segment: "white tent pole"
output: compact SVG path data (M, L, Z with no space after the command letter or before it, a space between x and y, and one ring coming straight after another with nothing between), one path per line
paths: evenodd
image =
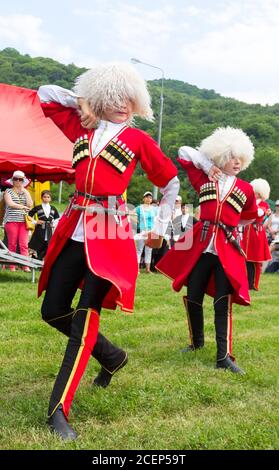
M63 181L60 181L59 186L58 202L59 203L61 203L62 195L62 191Z

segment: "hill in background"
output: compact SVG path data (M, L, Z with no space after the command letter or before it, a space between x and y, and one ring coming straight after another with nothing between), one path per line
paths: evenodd
M221 96L213 90L202 89L181 81L168 79L164 81L164 100L163 123L161 146L164 152L175 161L178 148L182 145L188 145L196 147L204 137L208 136L216 127L229 126L242 128L252 139L256 150L255 159L249 168L240 175L248 181L258 177L266 178L271 186L271 199L279 199L279 104L263 106L259 104L247 104L234 99ZM40 57L32 58L28 55L23 55L13 48L6 48L0 52L0 82L28 88L37 89L40 85L50 83L55 84L68 88L72 88L75 78L87 69L78 67L73 64L65 65L49 58ZM139 166L132 179L128 193L130 202L136 204L140 201L145 190L151 189L152 185L146 178ZM179 167L179 174L181 182L181 194L186 201L197 204L197 197ZM161 80L153 80L148 82L156 118L159 111L161 84ZM149 133L156 139L158 130L158 119L151 123L138 119L137 125Z

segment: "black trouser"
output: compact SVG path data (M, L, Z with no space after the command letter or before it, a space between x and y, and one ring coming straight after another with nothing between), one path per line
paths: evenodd
M45 296L42 306L42 316L45 321L69 337L69 340L64 359L53 390L50 405L49 414L51 414L56 406L68 380L69 376L76 360L77 353L83 340L84 331L88 324L89 318L87 314L89 309L93 310L96 315L100 313L103 301L111 286L110 282L94 275L87 267L84 249L84 243L69 240L62 251L59 255L52 269ZM123 361L126 355L124 351L110 343L104 336L98 333L95 346L91 353L101 364L105 368L112 373L117 366ZM75 310L71 307L72 301L80 284L84 278L84 282L79 301Z
M232 287L225 273L218 256L210 253L202 254L189 276L188 281L187 299L186 306L191 340L194 348L202 347L204 343L203 303L204 295L212 273L214 276L216 290L214 298L215 325L217 348L217 360L224 359L231 351L231 314L230 295L233 291Z
M246 261L247 273L248 277L249 289L255 289L255 284L256 270L255 263L253 262Z
M246 261L246 265L248 278L249 289L258 290L257 286L256 285L259 281L257 278L257 266L260 270L261 266L261 263L256 264L256 262L250 261Z
M156 273L157 271L155 267L156 265L160 260L167 252L169 249L168 245L166 240L164 239L162 243L162 244L161 248L155 249L152 250L152 251L151 270L155 272Z

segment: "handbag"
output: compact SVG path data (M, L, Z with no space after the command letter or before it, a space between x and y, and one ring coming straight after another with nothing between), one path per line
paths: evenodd
M35 227L35 224L33 222L33 218L30 216L26 214L25 217L25 225L27 230L29 230L34 231Z

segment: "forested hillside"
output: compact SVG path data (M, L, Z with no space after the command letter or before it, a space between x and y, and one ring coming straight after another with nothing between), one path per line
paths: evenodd
M241 177L249 181L256 177L262 177L268 180L272 188L271 199L279 199L279 104L271 106L251 105L229 98L223 97L212 90L200 89L195 86L179 81L170 79L164 81L164 104L162 138L161 146L164 152L175 160L178 148L183 145L197 146L202 139L212 132L216 127L229 125L242 128L252 139L256 149L255 160L249 169L242 173ZM73 64L65 65L51 59L42 57L32 58L28 55L22 55L14 49L7 48L0 52L0 82L35 89L42 84L51 83L60 85L67 88L71 88L76 77L86 69L77 67ZM147 181L140 168L138 168L129 187L129 202L138 203L144 191L152 187L151 183ZM158 116L160 98L161 80L148 81L155 115ZM179 169L182 188L181 193L187 201L197 203L197 199L186 180L185 175ZM156 139L158 127L158 119L153 124L142 120L137 120L137 125L148 132Z

